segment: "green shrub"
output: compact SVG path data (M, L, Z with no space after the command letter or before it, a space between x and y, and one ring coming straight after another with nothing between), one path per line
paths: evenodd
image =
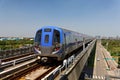
M103 39L102 41L102 45L111 53L111 56L118 56L119 58L118 62L120 65L120 40L113 40L105 39L107 40Z
M26 46L28 44L33 44L34 41L32 40L25 39L21 40L10 40L0 41L0 50L14 49L17 48L24 46Z

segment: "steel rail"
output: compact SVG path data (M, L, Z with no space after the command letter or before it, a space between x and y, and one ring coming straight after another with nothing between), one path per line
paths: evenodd
M6 62L2 62L0 68L5 68L10 66L14 66L19 63L32 59L36 58L37 55L33 54L34 55L31 55L17 59L10 61Z
M36 59L32 59L34 60L30 60L30 61L25 63L18 66L16 66L7 70L0 72L0 79L4 80L16 75L18 73L19 74L21 72L18 72L22 70L23 71L28 68L30 67L34 67L32 66L36 61Z
M1 62L7 62L15 59L24 57L30 55L34 54L32 53L25 53L27 54L23 54L11 57L3 59L1 59Z

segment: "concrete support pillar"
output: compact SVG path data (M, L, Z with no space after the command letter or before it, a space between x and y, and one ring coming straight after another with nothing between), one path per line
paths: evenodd
M0 67L2 63L1 59L0 58Z
M83 50L85 50L85 38L83 38Z

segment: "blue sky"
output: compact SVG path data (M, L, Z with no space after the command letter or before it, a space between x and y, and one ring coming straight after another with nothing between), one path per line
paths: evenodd
M0 0L0 36L8 36L27 37L32 37L34 36L36 31L43 26L52 25L57 26L71 30L86 34L94 36L98 35L105 36L120 36L120 0Z

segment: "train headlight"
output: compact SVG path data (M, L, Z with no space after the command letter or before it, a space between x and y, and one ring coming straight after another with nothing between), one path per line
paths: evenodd
M59 43L55 43L54 46L55 46L53 50L53 51L57 51L60 50L60 44Z
M35 48L40 51L41 50L38 42L35 42L34 45Z
M54 51L58 51L60 48L61 47L56 47L55 46Z
M41 50L39 46L35 46L36 49L40 51Z
M56 47L55 49L54 47L52 54L56 54L58 51L59 53L60 47Z
M40 55L39 57L38 55L37 59L41 59Z
M41 51L39 47L34 47L34 48L37 53L41 54Z

